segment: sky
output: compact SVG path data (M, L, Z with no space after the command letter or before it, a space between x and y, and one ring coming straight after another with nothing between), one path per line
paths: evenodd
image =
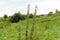
M59 3L60 5L60 0L0 0L0 16L3 16L5 14L9 15L9 16L14 14L16 12L21 12L22 14L26 14L27 12L27 5L30 4L30 13L34 13L35 4L36 5L38 6L37 14L39 15L40 14L49 14L47 13L51 11L55 12L56 9L60 10L60 6Z

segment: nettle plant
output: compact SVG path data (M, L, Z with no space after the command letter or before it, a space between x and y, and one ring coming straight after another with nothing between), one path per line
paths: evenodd
M36 19L37 8L37 4L35 7L35 10L33 18L33 22L30 35L30 40L33 40L33 36L35 27Z
M37 6L35 6L35 10L33 18L33 24L31 30L30 36L30 40L33 40L33 35L35 26L36 20L36 16L37 10ZM26 40L28 40L29 35L28 34L29 22L29 14L30 8L30 4L28 4L27 15L27 20L26 31Z
M30 8L30 4L28 4L27 15L27 19L26 30L26 40L28 40L28 33L29 21L29 14Z

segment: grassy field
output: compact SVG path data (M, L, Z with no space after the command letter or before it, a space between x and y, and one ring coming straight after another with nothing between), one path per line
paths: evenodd
M46 17L48 16L43 17L45 16L37 18L36 17L36 22L35 25L36 23L35 28L33 38L33 40L60 40L60 16L52 16L54 15L50 16ZM21 21L17 23L10 23L6 21L0 21L0 40L18 40L18 28L21 27L21 40L25 40L26 36L25 37L26 31L26 20L22 20L24 21ZM29 31L28 29L29 33L29 39L30 37L30 33L32 25L32 21L33 22L31 18L29 21Z

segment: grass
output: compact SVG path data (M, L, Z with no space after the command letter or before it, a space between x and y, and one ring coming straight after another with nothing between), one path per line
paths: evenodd
M33 40L60 40L60 16L54 16L56 17L52 16L46 17L47 16L44 17L36 18L36 22L35 25L36 25L33 37ZM7 36L7 40L18 40L18 32L19 24L20 24L21 28L21 33L20 31L21 35L21 40L25 40L26 36L26 21L28 20L22 20L24 21L20 21L19 23L10 23L5 22L1 21L0 24L0 40L4 40L5 36L6 36ZM28 38L30 38L30 34L32 26L32 24L33 20L31 19L29 19L29 23L28 34L29 35ZM7 24L5 27L5 23ZM6 35L4 34L6 33ZM5 31L5 29L6 29L6 30ZM7 31L8 32L6 32L6 31Z

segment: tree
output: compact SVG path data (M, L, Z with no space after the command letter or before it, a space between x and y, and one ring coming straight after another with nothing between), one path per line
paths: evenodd
M33 18L33 14L31 14L30 13L29 18Z
M55 13L58 13L58 9L57 8Z
M5 19L9 17L5 14L4 17Z
M57 8L55 12L56 13L60 13L60 12Z
M25 20L26 19L26 15L21 15L21 20Z
M48 14L48 16L51 16L53 13L51 10Z
M4 16L4 21L6 21L8 17L5 13Z
M11 22L16 23L14 22L19 22L20 19L21 21L21 16L20 12L16 13L10 18L10 20Z

